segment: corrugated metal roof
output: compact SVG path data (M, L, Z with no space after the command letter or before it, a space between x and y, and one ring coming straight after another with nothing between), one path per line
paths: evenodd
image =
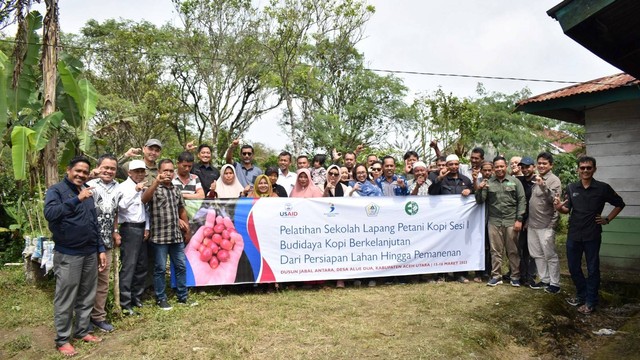
M582 94L593 93L605 91L627 86L636 86L640 85L640 81L632 76L625 73L621 73L609 76L608 76L571 86L541 94L518 102L517 106L522 106L529 103L548 101Z

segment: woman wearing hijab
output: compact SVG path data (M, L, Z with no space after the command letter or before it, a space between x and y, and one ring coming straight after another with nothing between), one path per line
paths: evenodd
M377 178L379 178L382 174L382 170L383 166L382 162L378 161L373 162L371 166L369 168L369 177L374 184L375 184Z
M350 193L351 189L350 187L345 185L340 182L341 175L340 172L340 168L336 165L330 165L327 169L326 176L327 174L327 179L324 188L324 197L342 197L346 196ZM344 280L336 280L336 288L345 288L345 284Z
M319 188L312 183L311 178L310 170L306 168L302 168L297 171L297 178L296 183L291 193L290 197L306 198L323 197L323 192Z
M313 184L310 171L308 168L302 168L297 171L297 179L293 189L292 190L290 196L292 198L306 198L323 197L323 191ZM303 287L304 288L310 288L314 285L319 285L324 283L324 281L305 281ZM288 288L295 288L296 284L291 284Z
M340 168L336 165L330 165L327 169L327 180L324 186L324 197L340 197L349 196L351 189L348 185L343 184L340 180L341 176L340 172Z
M270 179L267 175L262 174L257 177L254 183L253 191L249 195L248 197L258 198L265 197L279 197L273 190Z
M233 165L229 164L224 164L220 170L221 175L216 181L216 192L218 198L237 198L241 196L240 194L245 190L237 178Z

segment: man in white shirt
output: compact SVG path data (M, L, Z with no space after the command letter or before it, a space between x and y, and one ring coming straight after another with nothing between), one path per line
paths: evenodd
M282 186L286 191L288 196L290 196L292 190L295 185L297 178L296 173L289 171L289 167L291 163L291 159L292 155L287 151L282 151L278 157L278 163L279 171L278 178L276 183Z
M147 275L147 265L148 259L147 246L144 242L149 238L149 222L145 207L141 200L141 195L146 188L145 175L146 166L142 160L132 160L129 164L129 176L126 181L120 184L120 192L122 196L118 204L118 222L120 226L121 243L120 247L121 255L120 286L120 303L125 315L134 315L133 306L142 307L141 297L145 288L145 279Z

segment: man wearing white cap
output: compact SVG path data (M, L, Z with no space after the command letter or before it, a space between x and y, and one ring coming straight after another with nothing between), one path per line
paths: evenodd
M460 194L464 196L470 195L473 191L473 183L468 177L459 173L459 168L460 164L458 156L454 154L446 156L446 167L441 169L433 184L429 189L429 195L441 195Z
M454 154L446 156L446 167L441 169L433 184L429 188L429 195L456 195L469 196L473 191L473 182L466 176L459 174L459 168L460 164L458 156ZM458 272L454 273L454 277L458 282L465 283L470 282L467 278L468 273L466 272ZM442 276L439 277L441 280Z
M142 193L147 188L145 180L146 164L141 160L132 160L129 164L129 178L119 186L122 196L118 204L118 220L120 227L121 244L120 248L121 254L120 287L120 304L125 315L134 315L133 306L142 307L141 297L144 292L148 266L148 248L144 241L149 237L149 222L145 207L141 200Z
M431 185L431 182L428 178L427 165L421 161L417 161L412 164L412 168L413 178L408 180L409 194L411 195L424 196L428 196L428 190Z

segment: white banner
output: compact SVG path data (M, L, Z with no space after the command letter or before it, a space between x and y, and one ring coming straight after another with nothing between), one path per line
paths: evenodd
M482 207L477 206L473 197L451 196L429 196L425 197L329 198L309 199L278 199L274 201L258 201L254 206L252 212L255 231L261 246L262 256L271 269L276 281L323 280L475 270L484 269L484 212Z
M316 198L312 199L283 198L244 199L227 201L222 205L207 201L209 207L204 211L214 212L211 219L218 215L219 220L230 231L237 232L229 237L235 239L229 262L213 261L220 264L220 268L210 269L206 255L199 262L198 242L189 245L188 260L190 264L188 283L192 286L247 282L281 282L342 279L451 272L484 269L484 250L485 216L484 207L477 205L473 196L444 195L438 196ZM193 217L203 217L204 204ZM202 239L205 235L199 230L195 239ZM231 216L224 222L219 214ZM223 225L216 230L227 231ZM214 221L207 220L212 228ZM222 276L224 272L229 272L228 276Z

